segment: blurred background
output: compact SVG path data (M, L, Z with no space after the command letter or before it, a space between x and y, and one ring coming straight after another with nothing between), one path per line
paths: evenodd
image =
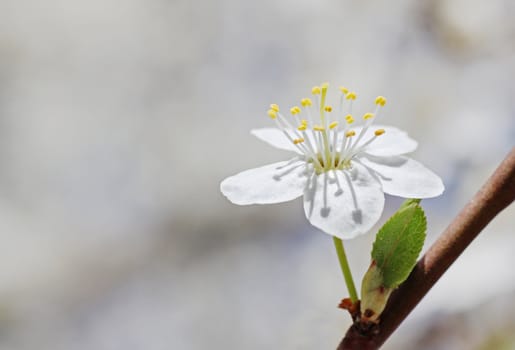
M368 1L356 0L213 1L117 0L68 1L0 0L0 349L334 349L350 323L349 315L335 307L347 294L330 237L307 224L300 200L280 205L241 207L232 205L219 193L219 181L236 172L289 157L250 136L249 129L271 125L266 113L269 103L292 106L323 80L358 91L357 111L369 110L378 94L389 98L384 122L400 127L420 142L414 157L442 176L447 190L440 198L422 201L429 220L427 248L515 144L515 2L507 0ZM515 349L514 206L497 217L452 267L384 347L389 349ZM373 232L345 244L357 283L368 266ZM402 202L398 198L388 197L382 223Z

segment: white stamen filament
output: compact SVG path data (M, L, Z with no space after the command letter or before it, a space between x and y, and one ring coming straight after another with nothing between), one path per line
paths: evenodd
M280 117L275 120L279 123L279 118L282 123L284 123L286 127L282 126L283 133L285 133L291 142L303 153L307 155L321 167L322 167L314 150L308 148L305 144L306 140L310 140L305 133L301 136L297 130L292 125L281 113L277 113L278 117ZM288 134L286 130L291 130L294 134L295 138L299 139L303 138L305 142L299 143L295 143L293 138Z
M374 136L364 143L355 149L353 150L351 150L350 157L351 157L360 152L367 146L371 144L374 140L376 140L378 136L376 135L374 135Z
M353 151L356 147L358 143L362 138L366 132L372 124L375 118L375 116L370 117L372 118L367 119L365 124L363 128L361 130L355 141L350 145L349 146L349 153L352 153Z
M343 93L340 97L339 102L338 113L326 102L328 84L324 83L320 86L316 86L312 89L313 99L305 98L301 100L302 109L296 105L288 110L292 115L287 118L279 112L279 107L275 104L270 105L269 116L275 120L277 126L287 138L299 151L304 156L299 158L306 161L307 166L312 166L318 174L333 171L340 191L341 187L336 171L348 169L351 165L351 161L360 153L364 151L376 138L384 133L383 129L376 130L373 136L363 143L363 139L379 114L386 101L384 97L380 96L376 98L376 107L373 113L367 113L364 117L364 123L358 135L349 125L354 122L352 115L353 103L356 97L356 92L347 93L347 89L339 88ZM312 108L316 108L318 123L313 123L315 115L312 115ZM346 109L343 100L349 100ZM348 110L347 114L343 114L344 109Z
M279 120L279 118L276 118L274 119L278 127L278 129L282 131L283 133L295 147L297 147L301 153L305 154L306 153L304 148L303 148L301 144L299 144L295 143L293 138L288 134L287 129L284 125L281 125L281 123ZM287 122L285 121L283 120L283 122Z
M344 135L344 142L342 141L343 146L342 147L340 151L340 155L339 160L337 167L340 167L344 162L344 161L347 157L348 153L346 152L349 144L350 142L351 137Z
M313 125L313 119L311 113L311 106L306 106L305 109L307 113L309 125Z
M317 153L313 146L311 142L311 138L309 137L305 131L302 131L303 137L308 148L309 148L310 152L310 157L314 160L312 161L316 162L319 167L322 167L322 165L319 160L315 153Z
M336 157L336 156L338 153L336 148L337 146L337 142L338 134L339 124L332 130L333 132L333 142L331 152L332 163L334 164Z

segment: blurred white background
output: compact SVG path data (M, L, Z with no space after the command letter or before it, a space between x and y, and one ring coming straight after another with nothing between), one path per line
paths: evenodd
M429 221L428 246L480 186L515 143L515 3L509 0L367 1L250 1L116 0L68 1L0 0L0 349L334 349L351 321L336 305L346 292L330 237L307 224L299 201L274 206L234 207L218 191L220 180L236 172L288 157L249 136L249 129L271 125L265 112L269 103L291 106L323 80L358 91L358 112L371 107L376 94L388 97L385 120L409 132L421 145L413 156L441 175L447 187L443 197L423 201ZM449 349L515 349L514 206L500 215L469 248L385 346L389 349ZM367 268L373 233L346 243L350 261L357 281ZM384 219L400 204L400 199L388 196Z

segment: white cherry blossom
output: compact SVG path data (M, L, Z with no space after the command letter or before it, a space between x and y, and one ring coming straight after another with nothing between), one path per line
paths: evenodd
M301 99L302 108L295 106L290 109L291 116L283 115L276 104L271 105L268 114L276 123L276 127L251 130L253 135L274 147L295 152L296 156L288 160L245 171L225 179L220 186L222 193L232 202L240 205L277 203L291 200L303 196L305 215L312 225L331 235L344 239L349 239L367 232L380 218L384 205L384 193L407 198L428 198L440 195L445 188L439 177L420 163L404 155L416 149L417 143L403 131L393 127L374 124L386 102L385 97L377 96L375 112L364 114L362 125L354 127L355 122L351 107L357 95L342 87L339 107L337 113L326 102L328 83L312 88L315 102L308 98Z

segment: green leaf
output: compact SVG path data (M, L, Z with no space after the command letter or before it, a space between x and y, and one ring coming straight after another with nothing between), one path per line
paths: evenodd
M401 205L398 210L399 211L400 211L412 205L418 205L421 201L421 199L406 199Z
M426 234L426 218L423 210L419 205L420 200L408 199L402 204L400 208L384 225L379 231L373 246L372 257L383 278L383 285L387 288L395 288L408 277L416 262L418 256L423 246Z
M385 307L390 295L394 289L385 287L382 273L375 263L373 262L363 277L361 291L361 302L360 306L361 314L361 323L379 323L379 318Z

